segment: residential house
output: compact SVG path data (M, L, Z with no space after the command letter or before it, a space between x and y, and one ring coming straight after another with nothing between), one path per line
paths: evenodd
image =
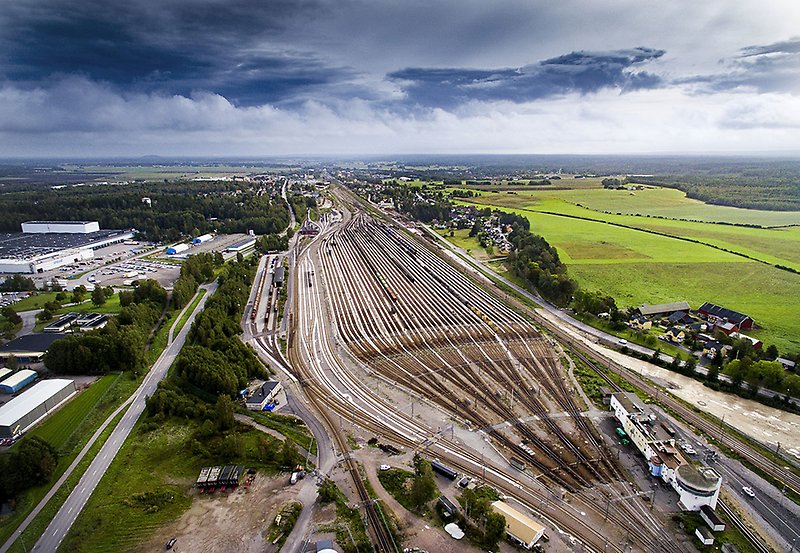
M668 328L664 335L665 339L675 343L682 343L686 336L684 330L680 328L672 326Z
M781 364L785 370L794 370L796 367L796 362L790 360L782 357L779 357L775 360L780 363L782 363Z
M652 321L643 316L632 319L629 323L631 327L641 331L644 330L648 330L652 328Z

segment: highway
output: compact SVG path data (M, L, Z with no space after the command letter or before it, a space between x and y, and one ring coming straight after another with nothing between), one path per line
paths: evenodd
M52 552L56 551L89 499L96 487L136 424L146 406L146 398L154 393L159 383L165 376L184 344L190 328L195 317L204 307L206 301L217 289L217 282L202 286L207 292L200 301L178 334L171 341L156 361L133 396L130 406L79 481L31 551ZM179 316L170 331L170 338L180 318Z

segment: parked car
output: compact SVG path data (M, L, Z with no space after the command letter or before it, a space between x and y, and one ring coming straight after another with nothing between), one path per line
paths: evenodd
M177 540L177 539L175 536L168 541L166 545L166 549L169 550L173 548Z
M387 464L381 464L379 468L380 468L381 471L386 471L391 469L391 466Z

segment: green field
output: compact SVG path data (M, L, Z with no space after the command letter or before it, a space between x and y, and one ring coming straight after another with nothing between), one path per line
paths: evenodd
M45 303L55 300L56 292L40 292L35 295L30 296L11 305L13 308L18 313L31 310L39 309L43 307Z
M121 374L115 375L106 375L95 382L86 390L80 393L43 423L30 432L30 434L42 438L57 449L61 451L73 435L94 409L98 403L105 395L114 383L120 378Z
M601 212L586 208L589 202L577 200L585 195L596 198L601 194L626 196L627 192L602 190L568 190L549 193L488 194L458 202L464 204L498 206L526 217L531 223L532 232L540 234L556 247L570 274L584 289L601 291L614 297L621 307L686 300L695 308L707 300L751 315L762 328L751 333L768 344L774 343L783 352L800 351L800 320L794 315L800 306L800 275L781 270L771 265L781 265L800 270L800 228L756 228ZM779 224L798 217L798 213L752 211L752 219L764 224ZM737 213L741 222L749 210L697 204L692 209L709 208L705 216L709 221L721 217L721 213ZM678 211L688 200L673 191L653 190L665 193L652 209L668 210L664 203L674 200ZM570 196L571 202L560 196Z
M436 232L447 239L452 244L464 250L476 259L481 260L486 260L492 257L496 257L501 254L494 252L491 256L487 250L481 246L477 238L469 236L470 229L459 229L453 230L453 236L450 236L450 230L437 229Z
M166 423L156 431L144 433L140 422L126 442L101 480L67 537L61 545L58 551L128 551L144 540L163 524L175 519L191 505L190 488L203 464L203 459L184 449L183 445L194 429L193 425Z

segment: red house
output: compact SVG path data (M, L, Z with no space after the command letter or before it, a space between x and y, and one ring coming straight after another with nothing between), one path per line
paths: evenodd
M755 324L752 318L744 314L710 303L706 302L698 309L698 313L706 318L709 322L714 323L725 321L739 327L731 332L736 332L739 330L745 330L752 329ZM730 332L725 333L730 335Z

